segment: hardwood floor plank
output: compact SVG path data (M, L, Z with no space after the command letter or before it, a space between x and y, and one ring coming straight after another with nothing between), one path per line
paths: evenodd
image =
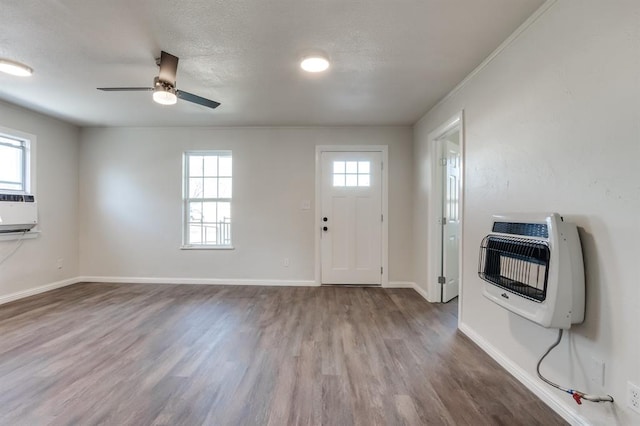
M565 425L561 419L456 329L456 303L429 305L414 290L348 287L290 288L91 283L70 286L0 306L0 425L14 426L67 425L274 425L537 425Z

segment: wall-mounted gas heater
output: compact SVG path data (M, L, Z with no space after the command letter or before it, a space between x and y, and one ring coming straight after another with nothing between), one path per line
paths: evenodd
M613 402L611 395L594 395L557 384L543 376L540 369L543 360L561 341L564 329L569 329L571 325L583 322L585 310L585 283L582 251L576 224L566 222L558 213L533 215L493 215L492 231L481 242L478 275L485 281L484 296L505 308L544 327L558 328L558 338L538 360L536 368L539 378L548 384L571 395L578 405L584 400L595 402Z
M33 195L11 194L0 194L0 234L6 233L27 232L37 225L37 204Z
M492 232L483 239L480 250L479 277L486 281L484 292L485 297L521 316L545 327L568 329L571 325L584 322L585 290L584 271L581 247L576 225L565 221L556 213L536 215L493 215Z

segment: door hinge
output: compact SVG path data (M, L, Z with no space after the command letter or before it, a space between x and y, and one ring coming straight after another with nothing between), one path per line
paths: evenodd
M381 214L381 222L385 221L384 220L383 214Z
M441 164L442 166L446 166L447 164L447 159L448 158L445 157L441 158Z
M447 223L447 219L448 218L444 217L442 219L442 225L446 225Z
M383 267L381 267L380 270L381 272L381 276L383 273Z
M381 162L381 170L384 170L384 164L385 163Z
M441 284L445 284L446 282L446 278L443 276L439 276L438 279L438 283Z

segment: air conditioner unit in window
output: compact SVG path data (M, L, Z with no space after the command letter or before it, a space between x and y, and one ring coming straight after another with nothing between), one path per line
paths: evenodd
M37 204L33 195L12 194L0 193L0 234L16 232L27 232L37 225Z

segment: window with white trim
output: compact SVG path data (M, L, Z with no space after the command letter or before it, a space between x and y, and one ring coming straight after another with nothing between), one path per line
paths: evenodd
M5 192L10 192L25 193L29 191L29 140L16 137L10 135L0 134L0 191Z
M228 248L232 247L231 230L232 170L232 151L200 151L198 152L185 152L184 157L184 220L183 243L185 247L202 248Z

